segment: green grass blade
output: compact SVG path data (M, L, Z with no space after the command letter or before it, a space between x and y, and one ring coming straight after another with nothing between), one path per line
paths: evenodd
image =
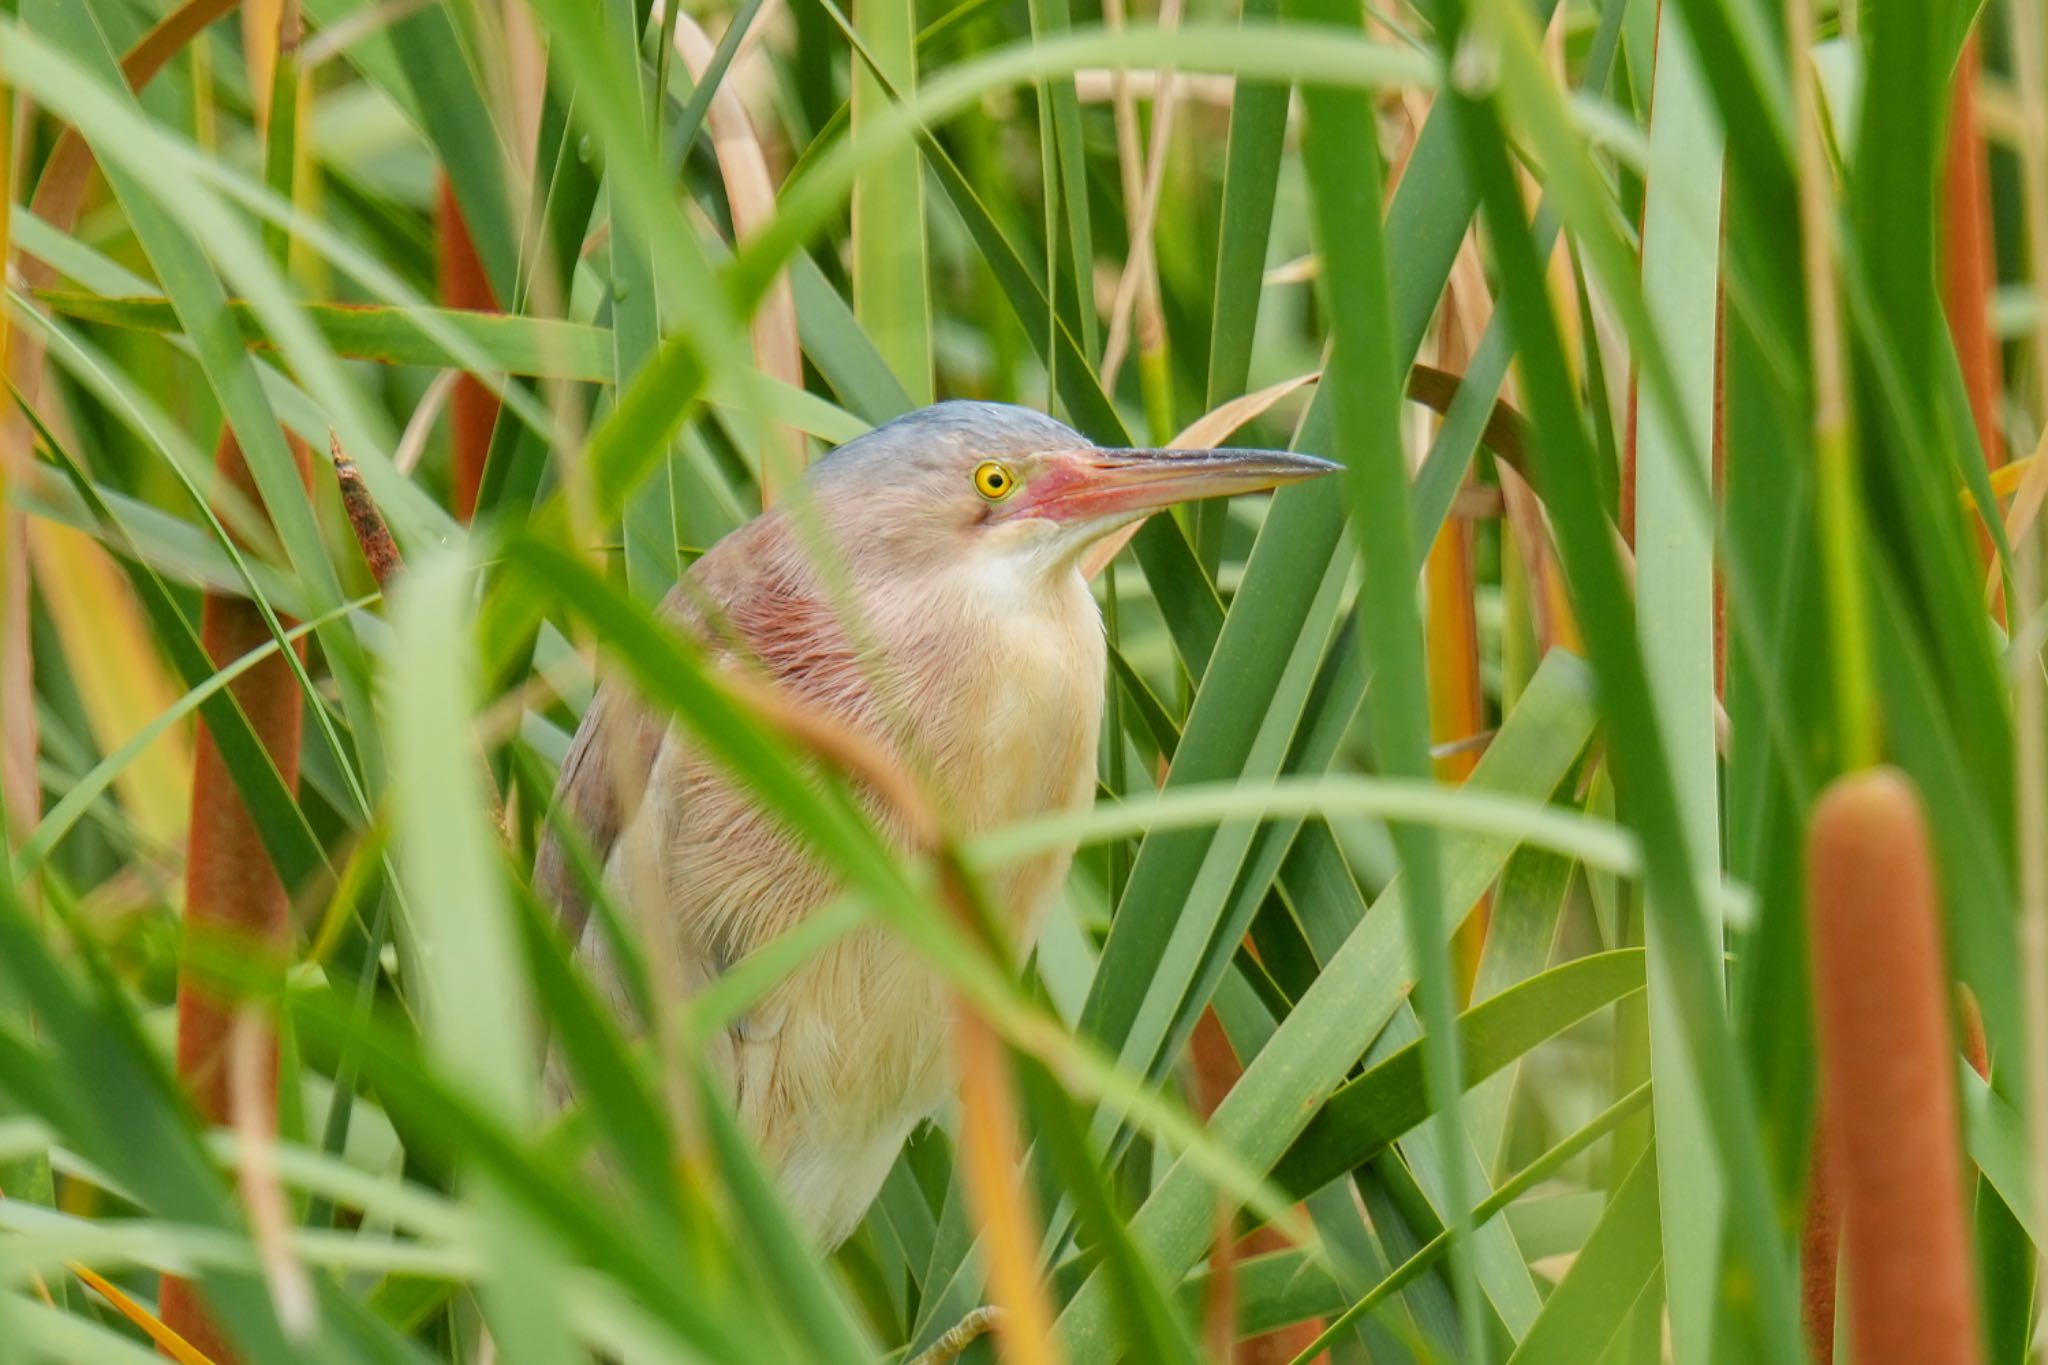
M1458 1021L1465 1077L1473 1084L1507 1067L1530 1050L1594 1012L1643 988L1644 966L1641 950L1623 949L1579 959L1535 975L1466 1012ZM1333 1093L1274 1168L1273 1177L1286 1191L1303 1196L1365 1162L1397 1138L1425 1122L1433 1111L1427 1094L1421 1046L1410 1043Z
M917 147L906 146L874 159L858 176L852 190L852 285L854 313L915 405L930 401L934 390L923 177ZM910 0L857 0L853 7L854 26L883 75L898 92L916 89L916 14ZM853 77L850 145L863 147L891 95L874 73L857 66Z
M1644 301L1678 381L1683 411L1673 415L1660 402L1642 402L1636 449L1637 604L1646 674L1655 695L1690 862L1705 889L1718 862L1720 804L1714 730L1716 652L1714 532L1685 493L1684 451L1710 449L1714 434L1719 308L1720 134L1692 45L1681 25L1660 24L1650 130L1652 166L1677 172L1650 175L1641 251ZM1681 1021L1661 980L1668 971L1662 913L1648 916L1648 943L1654 966L1649 1006L1664 1250L1675 1356L1681 1363L1713 1360L1713 1316L1722 1239L1723 1192L1702 1107L1706 1102L1686 1065ZM1692 901L1706 914L1705 935L1718 946L1723 934L1709 894ZM1674 419L1687 428L1682 439L1673 432Z
M1415 602L1407 467L1399 428L1407 365L1395 352L1395 319L1381 210L1381 174L1376 151L1376 113L1367 95L1312 87L1305 90L1304 155L1315 213L1324 301L1333 321L1328 379L1336 441L1332 451L1348 468L1356 536L1370 588L1361 604L1367 648L1376 665L1372 725L1377 760L1393 775L1419 778L1431 773L1429 708L1421 625ZM1443 876L1434 830L1396 823L1393 832L1401 863L1409 954L1417 969L1416 997L1424 1027L1424 1053L1442 1163L1443 1203L1452 1213L1451 1263L1461 1311L1462 1351L1482 1364L1490 1355L1482 1329L1467 1211L1465 1140L1454 981L1448 947L1441 933ZM1298 15L1334 25L1363 22L1363 12L1336 0L1299 0Z
M1239 79L1234 85L1222 193L1221 226L1210 318L1210 348L1205 402L1211 410L1246 391L1279 176L1290 91L1284 84ZM1268 19L1279 12L1278 0L1245 0L1243 19Z
M1599 1224L1564 1279L1546 1302L1541 1317L1510 1358L1511 1365L1547 1365L1598 1358L1621 1328L1631 1307L1653 1286L1661 1271L1655 1155L1646 1154L1616 1191Z

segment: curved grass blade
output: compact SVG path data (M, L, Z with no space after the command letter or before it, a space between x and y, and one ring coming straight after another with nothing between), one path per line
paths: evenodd
M1428 684L1416 598L1407 468L1399 424L1408 357L1395 355L1395 318L1382 217L1376 114L1368 94L1308 86L1303 92L1306 120L1302 153L1310 186L1325 306L1332 320L1329 391L1336 453L1348 469L1355 537L1369 585L1360 600L1368 653L1376 665L1371 721L1377 761L1391 775L1421 778L1431 774ZM1450 1257L1460 1313L1463 1352L1483 1365L1488 1357L1467 1215L1465 1139L1455 997L1457 989L1449 949L1441 934L1443 874L1434 830L1397 822L1392 831L1400 861L1409 956L1417 968L1416 1001L1424 1025L1423 1052L1438 1130L1443 1198L1452 1218ZM1363 9L1338 0L1296 0L1295 15L1335 26L1363 23Z
M1519 1172L1471 1211L1471 1223L1476 1229L1569 1161L1646 1106L1651 1097L1647 1082L1615 1102ZM1449 1233L1440 1233L1406 1260L1362 1298L1347 1307L1296 1359L1293 1365L1308 1365L1317 1351L1332 1343L1341 1329L1371 1311L1427 1269L1449 1245Z
M1620 949L1578 959L1534 976L1476 1006L1460 1017L1459 1034L1467 1083L1473 1084L1503 1069L1540 1044L1593 1013L1640 990L1644 982L1644 957L1641 949ZM1286 1191L1301 1197L1368 1161L1388 1144L1425 1121L1432 1112L1426 1093L1420 1046L1412 1042L1332 1093L1273 1169L1273 1179Z

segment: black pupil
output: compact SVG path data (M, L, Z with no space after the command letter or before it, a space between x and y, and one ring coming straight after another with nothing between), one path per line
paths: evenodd
M990 487L998 489L1002 487L1004 480L1003 474L999 471L990 471L986 478Z

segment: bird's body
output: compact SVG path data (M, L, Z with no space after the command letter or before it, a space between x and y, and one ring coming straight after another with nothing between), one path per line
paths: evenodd
M1129 509L1062 524L1053 505L1007 517L1010 493L1060 492L1051 458L1108 457L1050 418L988 404L948 404L907 417L835 452L812 471L808 511L773 510L722 540L684 576L666 609L722 666L768 678L791 704L890 753L959 835L1086 803L1093 786L1106 657L1099 612L1079 568L1082 551L1134 516ZM940 978L887 930L871 923L807 961L716 1042L713 1059L740 1121L820 1245L834 1246L856 1225L907 1134L946 1099L949 996ZM838 887L827 869L778 826L678 727L654 722L616 683L603 685L565 762L557 800L604 860L607 883L636 914L680 990L694 990L831 899ZM987 890L1013 942L1029 946L1066 873L1071 847L1005 868ZM557 843L545 843L535 880L580 931L583 915ZM870 814L907 849L908 834L896 812L871 796ZM608 974L600 945L585 944L599 975Z

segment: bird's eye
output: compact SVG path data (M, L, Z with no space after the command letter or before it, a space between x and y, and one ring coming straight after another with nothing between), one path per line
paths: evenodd
M1000 501L1009 496L1014 489L1016 481L1011 472L1002 464L996 461L985 461L976 467L973 476L974 486L980 495L991 502Z

